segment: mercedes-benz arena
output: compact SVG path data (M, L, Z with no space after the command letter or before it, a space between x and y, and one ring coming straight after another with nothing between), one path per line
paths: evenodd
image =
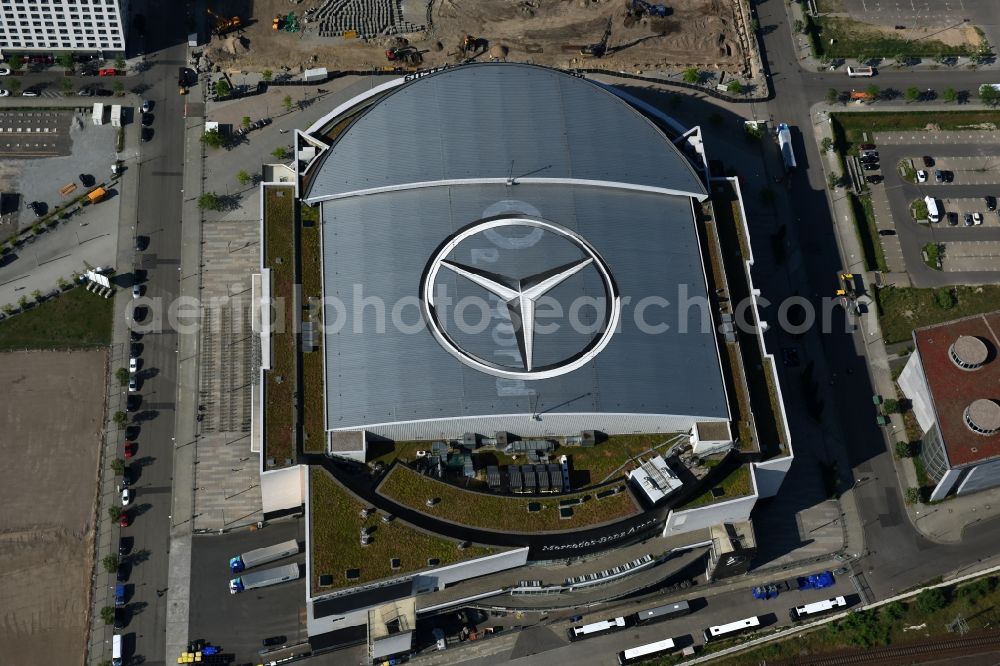
M566 435L592 430L613 434L687 431L696 423L730 419L692 201L706 199L705 187L692 165L656 125L603 85L567 73L523 64L483 63L450 68L394 83L339 107L299 138L299 161L309 160L299 191L305 203L322 205L326 425L329 431L366 431L397 440L453 438L469 432L487 436L508 431L522 437Z

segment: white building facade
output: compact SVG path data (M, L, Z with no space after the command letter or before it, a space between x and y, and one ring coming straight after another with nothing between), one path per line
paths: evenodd
M90 52L124 52L127 27L128 0L0 0L0 49L4 54L71 51Z

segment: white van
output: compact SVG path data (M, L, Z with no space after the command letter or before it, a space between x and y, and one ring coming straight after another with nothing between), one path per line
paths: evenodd
M933 223L939 222L941 218L941 211L935 199L929 196L925 196L924 200L927 208L929 221Z
M118 634L113 635L112 652L112 666L122 666L122 636Z

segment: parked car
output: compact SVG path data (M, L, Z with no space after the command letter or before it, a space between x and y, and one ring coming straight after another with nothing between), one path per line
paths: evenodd
M876 145L871 143L864 143L859 146L861 150L874 150L876 149Z
M128 396L126 405L128 412L133 412L137 411L140 406L142 401L139 395L132 394Z
M859 159L862 163L877 162L880 160L877 154L871 155L873 154L862 154Z
M880 236L893 236L897 235L897 234L896 230L892 229L883 229L878 232Z
M286 636L274 636L263 639L262 644L263 647L268 648L286 644Z
M945 182L950 183L954 181L954 172L947 170L941 171Z
M948 224L951 226L958 226L958 216L957 212L947 212Z
M134 375L129 378L128 387L129 393L138 391L137 379Z
M132 541L131 537L119 537L118 554L122 557L128 555L131 549Z
M877 162L864 162L861 167L865 170L876 170L880 169L880 164Z
M142 285L138 284L133 284L132 293L133 299L138 299L142 294Z
M149 127L144 126L141 128L140 139L141 143L147 142L151 140L153 136L153 129Z
M135 442L129 441L125 441L123 449L124 458L129 459L133 457L135 453L136 447Z
M923 170L918 170L916 173L917 183L923 183L927 182L928 178L927 172Z
M866 177L866 182L873 184L879 184L883 182L883 177L879 175L870 175Z
M988 211L993 211L997 210L997 200L995 196L985 196L985 203Z
M152 100L143 100L141 108L142 113L147 114L152 110L153 104Z
M22 91L21 95L28 97L35 97L39 96L39 92L33 88L29 88Z
M133 320L139 322L143 322L148 314L148 309L143 306L138 306L134 309Z
M108 97L113 95L113 92L111 90L100 88L95 90L95 95L102 97Z
M0 76L5 76L10 75L12 70L8 67L0 67Z
M134 491L130 488L124 488L121 493L121 502L123 507L127 507L131 503L134 498Z
M5 97L9 96L9 91L5 89L0 89L0 97Z
M141 122L143 126L148 127L152 125L154 120L154 116L150 113L144 112L141 117Z
M137 235L135 239L135 247L136 251L144 251L148 243L148 237L141 235Z
M935 163L934 159L930 156L923 156L922 160L925 167L932 167L936 164Z
M936 183L940 183L944 182L944 176L942 171L940 170L935 170L934 174Z
M964 222L965 226L973 226L973 222L972 215L968 213L964 213Z
M133 357L129 359L129 372L135 374L138 370L138 365L139 361L137 358Z
M983 222L983 215L979 212L975 212L972 217L974 225L981 225Z
M123 563L118 566L116 574L116 580L119 582L126 582L128 579L129 569L126 564Z

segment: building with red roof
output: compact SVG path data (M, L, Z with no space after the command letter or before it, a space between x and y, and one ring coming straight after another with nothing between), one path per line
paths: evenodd
M931 499L938 500L953 492L962 495L1000 485L1000 361L997 357L1000 349L1000 311L969 317L915 330L913 334L915 350L897 381L904 393L912 402L914 413L923 432L921 455L928 474L936 483Z

